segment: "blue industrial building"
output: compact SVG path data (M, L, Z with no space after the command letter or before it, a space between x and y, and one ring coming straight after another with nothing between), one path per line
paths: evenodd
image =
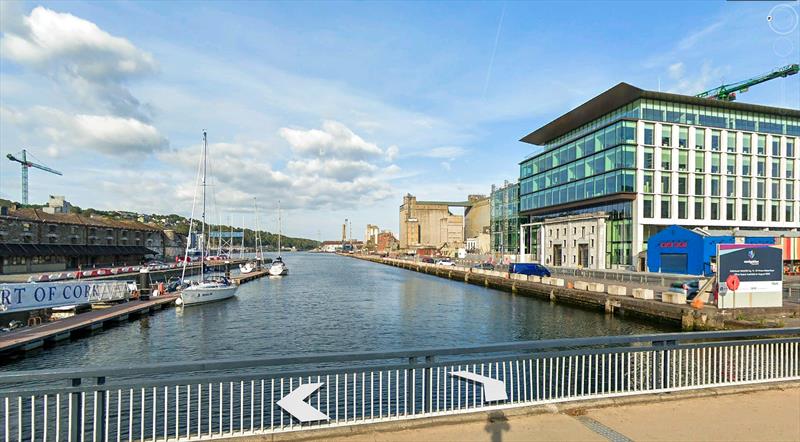
M713 273L712 266L716 259L717 244L734 244L734 237L729 235L712 236L705 232L696 230L690 230L679 226L673 225L650 237L648 241L647 258L648 271L655 272L701 275L709 275Z

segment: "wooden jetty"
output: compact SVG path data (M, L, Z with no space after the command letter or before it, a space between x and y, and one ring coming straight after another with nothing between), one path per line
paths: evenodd
M255 280L269 275L268 269L260 269L250 273L237 275L231 277L232 282L237 285L241 285L241 284Z
M3 354L28 351L61 341L82 333L99 329L128 320L132 316L136 316L158 310L173 303L178 295L170 295L153 297L148 300L136 300L114 305L110 307L77 314L71 317L35 326L26 327L11 331L0 335L0 354Z

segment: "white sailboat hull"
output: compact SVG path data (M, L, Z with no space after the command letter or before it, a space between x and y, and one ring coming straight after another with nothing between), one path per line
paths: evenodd
M203 283L198 285L191 286L181 291L181 299L184 305L193 305L219 301L231 298L235 295L237 287L228 285L222 286L205 286Z
M274 265L270 266L269 270L269 274L272 276L283 276L288 274L288 267L287 267L281 263L282 264L276 265Z
M245 274L247 274L253 272L256 268L255 264L251 263L246 263L248 264L241 264L239 265L240 271L240 273Z

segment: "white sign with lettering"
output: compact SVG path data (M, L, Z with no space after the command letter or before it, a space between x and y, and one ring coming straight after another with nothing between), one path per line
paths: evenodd
M123 281L75 281L73 282L23 283L15 284L0 284L0 312L15 312L84 304L101 301L109 301L125 299L129 295L128 284Z

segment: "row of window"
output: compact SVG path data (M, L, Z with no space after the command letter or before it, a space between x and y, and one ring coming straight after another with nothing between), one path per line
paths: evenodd
M781 145L781 139L773 136L770 142L770 150L767 149L767 136L762 134L742 133L741 143L737 143L737 132L727 131L725 137L726 141L724 148L727 152L749 154L753 153L752 142L755 136L756 155L767 155L768 150L774 157L782 156L784 152ZM687 149L691 147L697 150L704 150L709 146L711 151L722 151L722 132L718 130L710 130L709 144L706 139L706 130L702 128L695 128L694 144L690 145L689 140L689 128L680 126L677 131L677 147L681 149ZM658 145L666 147L672 147L672 142L675 131L671 125L661 125L660 139L656 139L655 127L654 123L645 123L642 141L643 145ZM795 138L787 138L785 144L785 156L791 158L795 157Z
M624 143L636 144L636 123L632 121L621 121L587 135L580 139L573 141L558 148L544 152L522 163L520 167L520 178L524 178L576 160Z
M525 179L520 182L521 194L529 194L544 189L605 173L613 170L625 168L635 168L635 146L629 145L621 145L594 154Z
M742 200L737 204L737 200L726 200L718 198L710 198L710 206L708 216L704 213L705 203L705 198L694 198L694 220L722 220L721 210L724 203L725 209L724 219L730 221L767 221L767 210L769 210L769 221L778 222L794 222L794 202L787 202L784 207L783 219L781 219L781 212L779 202L774 202ZM677 198L677 212L674 216L679 219L689 219L689 197L677 197L662 196L658 210L659 217L663 219L669 219L673 217L672 210L672 199ZM643 197L643 218L651 219L656 217L655 198L649 194Z
M690 157L694 159L693 170L697 173L722 174L722 157L720 153L712 152L707 165L705 152L695 152L691 156L689 151L677 150L677 163L673 157L673 149L661 148L660 162L656 163L655 149L651 147L644 147L643 152L643 169L650 170L658 169L668 171L674 170L688 172L690 168ZM781 178L781 160L776 158L769 159L764 157L756 157L755 162L755 169L751 168L754 162L752 156L741 156L741 172L737 171L737 156L727 155L725 159L725 173L732 175L746 175L767 176L768 170L772 178ZM790 179L794 178L794 172L795 168L793 160L784 160L784 177Z
M687 174L678 174L677 182L674 186L671 174L661 174L659 186L656 186L654 172L644 172L642 192L648 194L660 193L666 195L670 194L704 196L708 190L710 196L719 196L749 198L764 198L793 200L795 196L795 182L790 180L781 185L780 181L773 181L770 186L770 195L766 194L767 186L765 179L741 178L741 195L737 195L736 177L728 177L724 179L716 175L709 178L709 190L705 188L706 176L694 176L693 184Z
M610 172L604 174L586 178L558 186L548 188L532 193L520 196L520 211L524 211L591 198L622 192L635 192L635 170L624 169Z

